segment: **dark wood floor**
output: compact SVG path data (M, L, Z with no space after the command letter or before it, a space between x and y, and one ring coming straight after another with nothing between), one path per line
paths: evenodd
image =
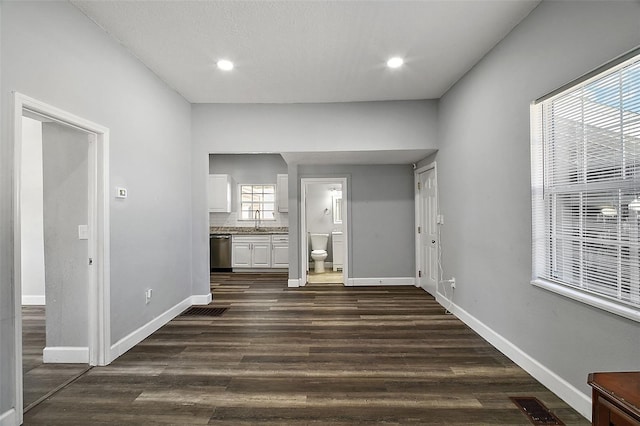
M23 348L23 397L24 407L27 407L45 395L81 373L89 367L85 364L43 364L43 351L46 341L45 306L22 306Z
M297 289L286 288L287 277L283 275L212 275L214 305L230 307L221 317L178 317L107 367L94 368L77 381L26 414L25 424L78 425L101 424L351 424L361 424L520 425L531 424L510 400L510 396L532 395L538 398L568 425L588 425L587 421L454 317L443 313L443 309L422 290L412 287L345 288L339 285L319 284Z

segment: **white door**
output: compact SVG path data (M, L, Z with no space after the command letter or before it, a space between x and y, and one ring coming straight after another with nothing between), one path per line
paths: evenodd
M435 169L429 169L419 174L420 192L419 190L420 214L420 231L419 236L420 246L419 285L428 292L434 296L436 295L438 279L438 243L437 220L437 194Z

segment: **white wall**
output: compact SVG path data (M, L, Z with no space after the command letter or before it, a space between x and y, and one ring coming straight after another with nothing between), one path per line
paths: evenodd
M43 202L42 139L42 126L41 122L24 116L22 122L23 128L22 138L23 154L22 159L21 182L23 193L21 199L21 232L22 238L21 253L22 305L45 305L45 271L44 267Z
M334 231L342 231L342 224L333 224L333 201L331 193L331 188L338 188L342 186L335 184L328 184L312 183L307 185L306 198L306 224L308 233L324 233L329 234L327 246L327 255L326 262L333 262L332 238L331 233ZM309 239L308 254L308 258L310 259L311 244Z
M456 277L455 303L529 357L539 362L545 372L557 374L544 384L554 385L578 402L581 413L589 415L589 388L586 383L587 373L596 371L640 369L640 327L637 323L546 291L531 285L531 231L529 105L536 99L640 44L640 3L607 1L581 2L544 1L478 64L444 96L439 105L439 132L440 150L437 155L440 208L446 219L442 231L444 278Z
M235 105L213 104L192 104L192 151L193 229L194 293L207 286L209 281L208 256L208 219L206 201L205 195L209 153L289 152L436 149L437 125L437 101L405 101L311 104L241 104ZM298 215L297 199L292 197L299 193L297 169L289 167L289 220L290 236L290 278L298 278L299 251L297 247ZM410 262L404 260L398 268L404 271ZM370 234L376 235L375 229Z
M124 186L130 191L127 200L110 199L111 245L111 343L116 342L191 295L191 210L190 105L69 2L2 2L0 29L2 71L1 75L0 204L0 273L0 415L12 407L14 395L13 322L14 317L12 285L13 267L12 186L13 156L12 91L17 91L108 127L111 133L109 160L110 189L115 195L115 186ZM144 290L150 287L154 289L152 303L145 304ZM203 285L199 294L209 293Z

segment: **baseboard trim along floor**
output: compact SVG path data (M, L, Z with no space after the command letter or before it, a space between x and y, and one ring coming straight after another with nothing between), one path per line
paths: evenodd
M455 316L467 325L493 346L563 400L587 419L591 420L592 410L591 398L563 379L537 360L533 358L502 336L457 305L452 303L439 293L437 298L438 302Z

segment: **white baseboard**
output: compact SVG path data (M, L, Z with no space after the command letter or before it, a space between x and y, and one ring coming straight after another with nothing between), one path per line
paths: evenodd
M89 347L45 347L43 351L43 363L76 363L89 364Z
M439 293L436 299L440 304L451 312L459 319L471 328L493 346L563 400L587 419L591 421L592 409L591 397L585 394L572 385L499 334L457 305L453 304Z
M191 298L191 305L207 305L212 302L212 295L210 292L209 294L203 295L192 295Z
M288 287L300 287L300 279L288 279Z
M415 286L415 278L411 277L384 277L382 278L350 278L346 281L348 286L397 286L406 285Z
M44 295L22 295L22 305L29 306L42 306L46 304Z
M0 426L14 426L18 424L16 416L16 412L14 408L13 408L1 414L0 415Z
M192 297L198 298L202 296L190 296L169 309L160 315L124 337L111 346L109 363L113 361L150 335L192 305Z

